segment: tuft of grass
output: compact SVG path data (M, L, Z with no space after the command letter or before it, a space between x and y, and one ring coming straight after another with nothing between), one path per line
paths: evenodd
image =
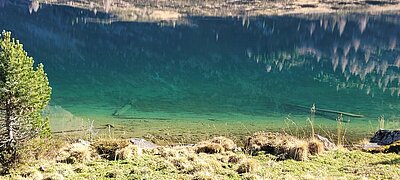
M234 142L234 141L228 138L221 136L219 137L215 137L209 140L209 142L214 143L216 143L222 145L222 147L223 147L225 151L234 151L237 147L237 146Z
M30 140L24 143L19 153L21 155L20 159L22 164L23 163L28 162L41 159L41 160L45 159L47 160L51 159L55 159L59 153L59 150L63 147L64 147L69 143L66 141L61 139L55 138L42 138L38 137Z
M307 159L308 153L308 143L305 141L289 135L280 133L262 132L257 132L247 140L246 146L245 148L250 154L254 154L259 151L263 151L270 154L277 155L279 159L286 159L288 158L302 161Z
M93 147L101 157L110 160L117 160L119 151L122 149L127 147L132 144L128 141L130 140L118 139L100 139L95 141L94 142L92 146L94 146Z
M239 174L246 173L250 173L256 171L258 168L259 167L258 162L252 159L247 159L243 161L239 166L237 170L237 171Z
M316 139L311 139L308 144L308 149L310 154L313 155L321 154L324 150L324 146L323 142L320 141Z
M299 125L294 121L289 117L291 116L287 116L284 121L286 126L287 127L283 128L283 132L289 135L291 135L297 137L306 137L308 136L306 132L306 128L303 127Z
M79 162L87 162L91 160L92 158L92 154L90 144L80 143L74 143L72 144L67 146L61 149L57 159L59 162L63 162L71 164Z
M385 125L385 120L384 115L380 115L382 116L378 117L379 129L380 130L384 129Z
M194 175L193 180L212 180L216 178L215 175L208 171L198 171L200 172L196 172Z
M311 136L310 136L313 140L315 135L314 124L315 119L316 107L314 103L310 109L310 115L309 120L308 118L311 128Z
M141 149L138 146L131 144L127 146L118 150L116 150L116 159L126 160L130 160L135 156L141 155L142 153Z
M245 156L243 155L239 155L235 154L228 157L228 162L231 163L237 163L242 162L245 158Z
M230 139L225 137L219 136L221 137L216 137L206 141L201 142L197 145L197 149L196 152L199 153L207 153L211 154L216 153L221 153L227 151L232 151L236 150L237 147L233 140Z
M205 144L202 144L198 146L196 152L199 153L209 153L207 154L221 153L225 151L225 150L221 144L213 143L209 143Z
M337 143L336 143L338 147L344 146L343 145L345 137L345 130L343 124L343 115L341 114L340 113L336 119L337 125Z
M290 144L286 146L287 147L287 152L285 151L282 152L282 154L288 154L288 157L295 160L300 161L304 161L308 159L308 151L309 153L308 147L308 143L304 141L300 140L296 140L298 141L294 141Z

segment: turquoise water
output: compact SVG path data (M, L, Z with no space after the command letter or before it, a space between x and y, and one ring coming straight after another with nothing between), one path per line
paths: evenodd
M7 5L0 10L0 29L10 30L23 44L29 55L34 57L35 61L43 63L53 89L53 94L49 109L54 131L86 126L91 120L99 127L105 124L114 124L119 134L150 137L165 135L174 140L173 136L191 136L195 139L213 135L244 136L255 131L264 130L282 131L289 126L308 129L307 119L310 115L310 109L314 103L317 109L315 124L321 133L334 132L339 111L343 113L348 138L359 138L377 129L379 117L384 116L387 128L394 129L400 127L400 25L400 14L334 14L275 16L246 18L192 17L174 23L116 22L108 23L109 15L68 7L42 5L38 11L29 13L28 7ZM362 115L361 119L345 114Z

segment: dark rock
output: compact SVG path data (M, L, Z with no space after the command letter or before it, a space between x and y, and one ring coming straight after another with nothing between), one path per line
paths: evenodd
M400 130L392 130L394 131L388 130L378 130L370 140L370 143L376 143L379 145L388 145L393 143L399 140L400 140Z
M397 141L392 144L388 145L377 145L377 143L371 143L364 145L363 150L368 151L366 152L377 153L400 153L400 141Z
M384 152L389 153L398 153L399 155L400 151L400 141L398 141L394 143L389 145L385 150Z

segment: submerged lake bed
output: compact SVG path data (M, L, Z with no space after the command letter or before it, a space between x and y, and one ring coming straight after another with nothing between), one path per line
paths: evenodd
M59 134L89 133L100 134L109 134L116 137L143 137L162 144L195 142L219 135L241 139L257 131L284 131L303 136L310 131L309 122L312 107L316 107L314 121L317 132L334 139L340 113L346 130L346 140L355 141L368 137L378 129L378 120L384 118L386 129L398 129L400 122L400 52L398 41L400 37L400 16L395 13L357 13L240 17L213 17L191 16L172 21L148 22L130 22L114 20L109 14L64 6L42 4L39 9L28 11L27 7L6 5L0 13L0 28L11 31L23 43L29 55L34 57L37 63L43 63L53 90L51 102L45 113L50 117L52 130Z

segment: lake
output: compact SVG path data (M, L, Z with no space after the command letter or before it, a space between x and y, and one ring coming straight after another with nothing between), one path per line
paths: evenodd
M385 119L385 128L395 129L400 127L400 14L367 14L355 13L244 17L188 17L175 21L149 22L127 22L115 21L111 15L72 7L41 5L39 9L30 9L24 5L6 5L0 9L0 29L12 32L14 37L22 42L26 51L35 59L35 63L43 63L53 89L51 103L44 113L50 116L52 129L56 132L82 129L86 134L92 123L97 129L89 131L101 136L144 137L161 143L178 142L191 142L217 135L223 135L240 139L257 131L283 131L301 136L307 136L310 130L309 117L313 120L317 132L335 139L338 117L346 130L346 138L350 141L366 138L378 129L378 119ZM316 110L311 113L312 106Z

